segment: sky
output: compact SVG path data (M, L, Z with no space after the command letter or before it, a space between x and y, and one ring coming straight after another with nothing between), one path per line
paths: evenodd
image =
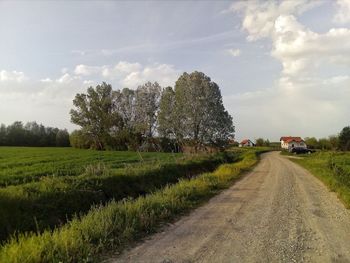
M278 141L281 136L324 137L338 133L344 127L350 125L350 0L327 1L303 0L279 1L252 1L47 1L0 1L0 123L10 124L16 121L36 121L45 125L73 130L78 127L71 123L69 114L75 94L85 92L87 88L105 81L117 89L127 87L133 89L147 81L156 81L163 86L174 86L176 80L183 72L202 71L220 86L225 106L233 118L236 129L236 139L249 138L253 140L260 137L267 138L272 141Z

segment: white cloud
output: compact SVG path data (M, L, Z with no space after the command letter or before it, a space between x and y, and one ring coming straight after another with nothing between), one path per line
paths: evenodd
M64 73L66 74L63 74L60 78L56 79L56 82L61 83L69 83L75 80L80 79L78 76L72 76L68 73Z
M74 72L76 75L89 76L100 73L102 69L100 67L94 66L89 66L81 64L75 67Z
M0 73L0 82L22 82L27 79L23 72L15 71L11 71L1 70Z
M335 15L333 19L334 22L337 23L341 24L350 23L350 0L337 0L336 2L337 10Z
M112 79L118 77L122 76L125 74L129 74L133 72L138 71L142 68L142 65L139 63L132 63L124 61L121 61L114 66L103 66L102 69L102 76L105 77Z
M157 81L160 85L165 86L174 85L174 84L180 73L180 71L175 69L174 66L167 64L162 64L156 63L149 65L144 66L137 62L133 63L125 61L121 61L114 65L90 66L81 64L76 66L74 70L74 74L85 77L88 76L94 76L102 80L115 81L119 84L125 87L134 88L148 81ZM66 80L68 81L71 76L67 73L61 77L62 81Z
M350 97L350 74L342 74L349 71L350 63L350 28L330 28L326 33L316 33L298 21L298 16L320 1L246 1L233 4L232 10L242 15L242 29L248 33L247 41L257 41L262 38L268 38L272 44L270 54L280 62L282 66L281 74L274 87L250 93L246 93L231 97L229 105L241 105L232 112L241 112L240 121L237 126L242 124L243 130L249 131L248 125L251 125L251 120L255 120L254 127L261 129L263 134L272 135L275 139L284 132L288 134L294 133L303 136L324 136L338 131L350 121L345 117L350 115L350 109L347 105ZM276 134L271 134L272 129ZM250 120L248 124L244 122Z
M51 83L53 80L49 78L44 78L46 79L42 79L39 81L46 83Z
M239 49L228 49L228 52L231 56L236 57L240 56L241 54L241 50Z
M242 22L242 28L248 32L247 40L252 41L258 40L258 39L270 36L274 30L275 21L280 15L297 14L301 14L306 11L315 6L322 3L318 1L306 0L280 1L263 1L254 0L250 1L242 1L236 2L230 6L230 10L236 13L238 12L244 14Z
M0 81L0 118L3 123L9 124L16 120L25 121L23 122L36 120L35 121L44 123L46 125L57 126L63 128L73 129L75 126L69 122L69 111L72 107L72 101L76 93L82 92L86 91L86 85L84 85L83 81L76 77L67 73L55 80L48 78L37 80L26 78L19 82L17 81L12 81L9 86L9 81Z
M72 101L77 93L86 92L87 86L94 86L107 78L113 85L114 89L122 88L126 86L130 88L135 88L147 81L158 81L162 86L171 85L173 86L181 71L174 69L173 65L163 64L142 65L139 63L133 63L122 61L112 66L89 66L80 64L75 67L73 71L65 69L60 77L56 78L45 78L36 80L27 78L23 72L0 70L0 116L1 122L8 124L16 120L27 121L31 121L35 120L46 125L57 126L72 129L76 128L69 120L69 111L72 107Z
M175 69L172 65L164 64L152 64L154 65L147 66L142 69L137 70L130 73L120 82L125 86L130 87L136 87L148 81L152 82L156 81L162 86L174 86L176 79L180 76L180 71Z

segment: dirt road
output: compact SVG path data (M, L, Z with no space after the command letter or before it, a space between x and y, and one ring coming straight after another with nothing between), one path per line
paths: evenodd
M163 232L154 235L141 244L109 262L350 262L350 211L346 210L334 193L329 192L325 186L313 176L275 151L263 155L260 163L255 169L232 187L213 198L205 205L197 209L174 224L165 228Z

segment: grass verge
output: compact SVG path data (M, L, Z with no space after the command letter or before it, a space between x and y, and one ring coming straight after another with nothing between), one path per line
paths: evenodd
M309 171L318 178L332 191L336 192L338 196L347 208L350 208L350 153L330 152L318 152L311 155L312 156L305 155L300 159L289 159L292 161L300 165Z
M0 236L0 240L4 240L11 234L29 231L37 231L41 232L46 229L61 225L71 219L76 214L85 214L92 205L103 204L112 199L119 200L126 198L133 198L150 193L167 185L177 183L180 178L189 178L200 173L212 171L221 164L235 160L239 154L218 153L220 154L189 157L169 163L163 163L157 162L131 165L123 170L115 172L102 164L88 166L85 173L79 176L43 177L40 181L19 185L10 186L0 189Z
M0 250L0 262L93 262L98 260L100 254L110 250L119 251L130 243L155 231L162 223L170 221L176 216L193 208L219 191L230 186L235 179L239 178L243 171L251 168L258 160L258 154L263 151L251 150L243 153L241 161L231 164L224 164L220 166L213 173L206 173L191 179L182 179L179 183L166 187L151 194L134 200L112 201L104 206L95 207L87 214L80 218L75 218L62 227L51 231L46 231L40 234L23 234L7 242Z

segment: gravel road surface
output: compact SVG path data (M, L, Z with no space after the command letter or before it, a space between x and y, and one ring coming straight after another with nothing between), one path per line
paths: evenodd
M135 247L112 259L107 262L260 262L350 262L350 213L337 198L335 194L331 192L315 177L277 152L263 154L261 161L252 171L230 188L213 198L207 203L173 224L164 228L163 232L157 233Z

